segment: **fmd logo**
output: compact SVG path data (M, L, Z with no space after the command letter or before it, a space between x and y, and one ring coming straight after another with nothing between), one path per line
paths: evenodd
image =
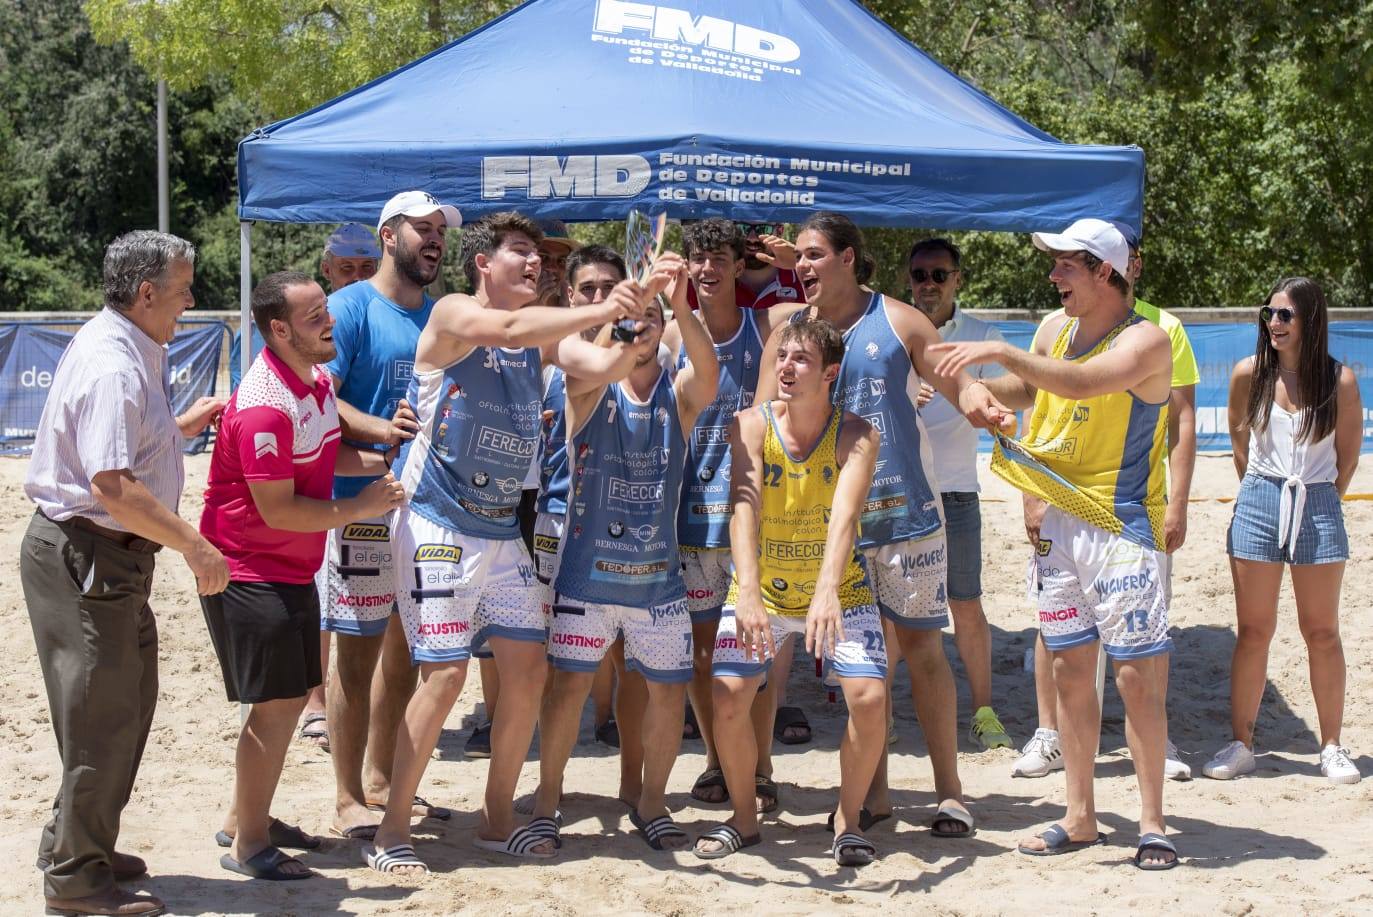
M572 198L631 198L642 192L652 178L652 168L645 157L631 154L539 156L487 156L482 161L482 199L503 199L508 191L520 193L529 199Z
M801 54L798 45L790 38L750 26L711 16L693 16L691 12L673 7L619 0L598 0L593 32L603 35L643 34L656 41L672 42L740 55L776 64L787 63L797 60Z

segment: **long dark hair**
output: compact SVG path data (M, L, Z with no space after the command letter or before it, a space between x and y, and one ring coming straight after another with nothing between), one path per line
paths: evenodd
M1315 443L1331 434L1336 427L1337 407L1336 389L1339 376L1339 364L1329 355L1327 305L1323 292L1317 283L1305 277L1288 277L1277 282L1268 295L1264 305L1270 305L1276 294L1285 293L1301 324L1298 373L1302 405L1296 439ZM1276 352L1271 343L1268 324L1259 318L1254 369L1247 406L1247 426L1252 430L1266 429L1273 401L1279 366Z
M876 269L875 259L866 251L861 230L847 217L838 213L826 211L819 211L809 217L797 230L797 236L806 231L816 231L826 238L836 253L840 253L848 247L854 250L854 272L857 283L864 284L870 279Z

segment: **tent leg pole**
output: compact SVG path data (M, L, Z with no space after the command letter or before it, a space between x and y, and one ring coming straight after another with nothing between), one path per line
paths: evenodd
M240 221L240 342L240 379L247 374L252 358L250 304L252 285L251 259L252 221Z

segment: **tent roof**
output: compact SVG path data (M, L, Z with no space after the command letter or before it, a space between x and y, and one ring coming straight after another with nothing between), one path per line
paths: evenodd
M744 219L797 220L818 209L840 210L862 224L1014 230L1055 228L1087 215L1141 225L1144 153L1136 147L1077 146L1059 142L1001 107L904 39L852 0L665 0L657 5L623 0L532 0L409 65L298 116L256 131L239 145L241 218L293 222L374 221L384 201L397 191L419 187L461 207L467 220L502 208L571 220L622 219L631 207L689 217L721 215Z

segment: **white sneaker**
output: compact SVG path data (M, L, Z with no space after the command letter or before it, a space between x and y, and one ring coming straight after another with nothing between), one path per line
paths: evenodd
M1253 772L1256 768L1256 760L1251 750L1238 740L1234 740L1222 748L1203 768L1203 775L1214 779L1227 780Z
M1190 781L1192 777L1192 771L1190 766L1181 760L1178 750L1169 738L1166 742L1164 769L1166 779L1178 781Z
M1044 728L1037 728L1034 735L1023 748L1021 756L1015 762L1012 769L1012 777L1046 777L1050 772L1064 768L1063 756L1058 731Z
M1361 775L1357 767L1352 760L1348 749L1340 746L1331 744L1324 747L1320 755L1320 767L1322 774L1335 784L1357 784L1361 779Z

